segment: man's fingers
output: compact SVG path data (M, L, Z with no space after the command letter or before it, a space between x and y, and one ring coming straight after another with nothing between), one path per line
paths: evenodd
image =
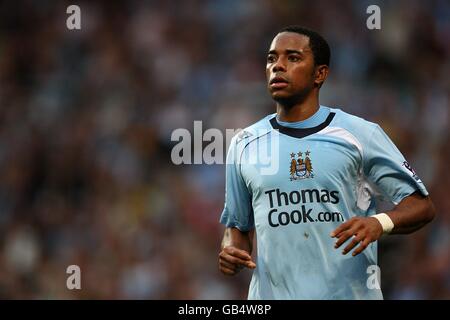
M233 270L223 266L221 266L220 269L220 271L226 275L235 275L236 273L237 272Z
M352 240L344 249L342 253L346 254L354 249L352 255L355 256L359 254L366 249L369 244L373 241L378 240L380 230L374 230L373 219L368 218L354 217L336 228L330 235L337 238L337 240L335 244L335 248L339 248L339 247L353 236ZM380 227L377 224L376 227Z
M353 235L353 232L349 231L345 231L340 234L338 239L335 244L335 248L337 249L338 248L345 242Z
M358 247L353 251L352 256L355 256L359 254L365 250L368 246L370 244L370 240L367 238L365 239L364 239Z
M253 262L251 257L247 251L235 248L236 247L225 247L223 250L224 256L223 254L223 258L227 260L229 262L238 265L242 265L251 269L252 269L256 268L256 264Z
M351 220L348 221L338 226L335 230L331 232L330 236L332 237L336 237L344 231L350 228L352 224L353 221Z
M352 240L350 244L347 245L344 249L342 253L345 255L346 254L354 248L357 244L361 242L362 239L357 234Z
M222 266L231 270L235 271L237 271L235 270L239 268L237 267L241 265L238 265L230 263L223 259L220 259L219 263L221 267Z
M222 251L220 255L221 259L225 260L227 262L236 265L242 265L249 268L255 268L256 266L254 262L250 260L244 260L235 256L233 256L229 254L224 251Z
M235 248L236 247L225 247L224 249L225 253L226 251L229 255L237 257L244 260L251 260L251 257L247 251Z

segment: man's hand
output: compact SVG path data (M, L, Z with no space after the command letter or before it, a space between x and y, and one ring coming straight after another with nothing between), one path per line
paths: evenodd
M355 217L342 224L331 233L331 237L336 237L337 239L335 246L336 250L338 248L351 237L353 237L352 241L345 247L342 253L345 255L357 245L361 244L353 251L352 255L355 256L365 250L369 244L379 239L384 232L380 223L376 218L370 217Z
M232 246L227 246L222 249L219 255L219 270L226 275L234 275L238 273L243 267L246 267L252 269L256 268L256 264L252 261L251 257L248 252L236 248Z

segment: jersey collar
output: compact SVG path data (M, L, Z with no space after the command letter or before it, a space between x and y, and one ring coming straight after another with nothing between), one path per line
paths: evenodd
M270 120L270 123L273 129L277 129L280 133L285 134L292 137L298 138L302 138L320 131L329 125L333 119L335 115L335 113L334 112L330 112L328 116L325 120L325 121L318 125L313 127L307 128L295 128L282 126L280 125L275 117Z

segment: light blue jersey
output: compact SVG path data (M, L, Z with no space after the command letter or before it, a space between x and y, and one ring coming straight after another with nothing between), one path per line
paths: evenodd
M242 131L233 138L227 155L225 204L220 223L246 231L256 228L257 246L257 260L249 290L248 299L383 299L380 289L368 289L368 266L377 265L377 243L373 243L358 256L342 255L342 248L334 249L335 239L330 237L330 233L342 223L357 215L365 217L375 214L375 198L382 197L397 205L404 198L417 191L426 196L428 192L421 181L393 143L378 125L336 109L321 106L317 113L307 120L295 123L278 122L274 113Z

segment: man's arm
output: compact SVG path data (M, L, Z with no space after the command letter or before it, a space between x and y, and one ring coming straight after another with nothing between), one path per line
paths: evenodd
M390 234L406 234L411 233L421 228L434 219L435 215L435 208L429 196L425 197L416 192L402 200L399 205L398 205L391 211L386 212L393 222L394 224L394 228Z
M386 212L394 224L391 234L407 234L416 231L434 219L435 213L435 208L429 196L425 197L416 192L402 200L393 210ZM343 249L343 255L352 250L356 245L361 244L353 251L352 255L355 256L363 251L370 243L379 239L383 233L383 229L381 224L376 218L370 217L355 217L341 225L331 233L331 237L337 237L335 248L338 248L351 237L354 239Z
M254 230L243 232L236 228L226 228L221 246L221 251L219 255L219 270L226 275L236 275L244 266L253 269L257 266L251 259L251 254L253 246Z

